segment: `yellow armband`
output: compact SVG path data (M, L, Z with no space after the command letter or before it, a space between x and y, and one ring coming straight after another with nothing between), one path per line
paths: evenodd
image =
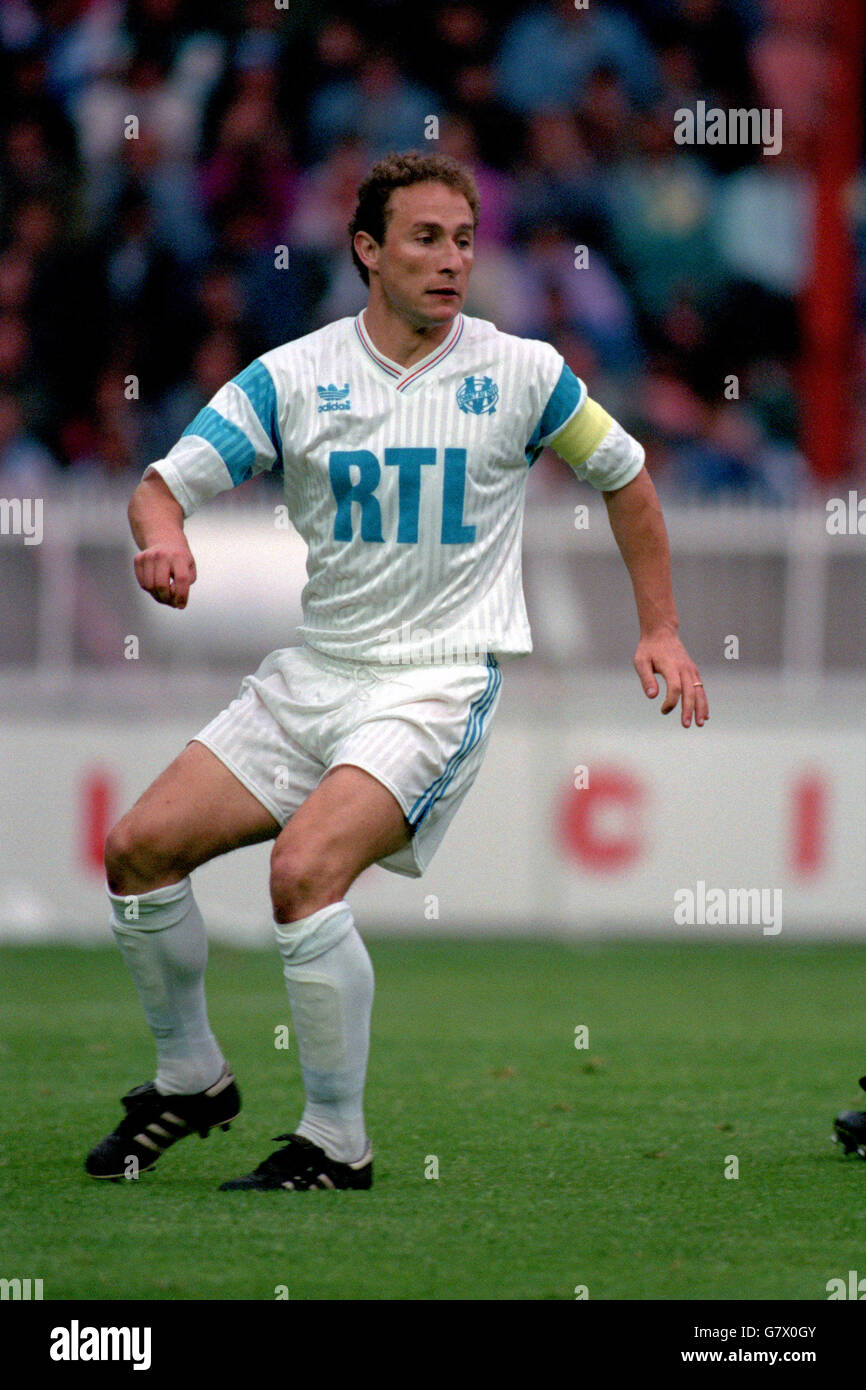
M587 398L584 404L557 435L547 442L571 467L576 469L588 459L609 432L614 422L612 417L594 400Z
M579 479L604 492L617 490L635 477L644 465L645 454L642 446L612 417L596 402L588 398L584 405L548 443L571 468Z

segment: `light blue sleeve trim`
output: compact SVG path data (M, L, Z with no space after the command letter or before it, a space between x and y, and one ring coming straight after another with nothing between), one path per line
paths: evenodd
M528 465L532 466L550 438L560 431L571 418L584 404L587 394L587 387L571 370L564 361L559 378L531 437L527 444L525 453Z
M200 410L188 427L183 432L183 437L193 435L203 439L215 449L225 464L235 486L252 477L256 454L256 448L241 428L227 420L209 405Z
M262 362L256 359L232 380L247 396L264 431L273 446L279 468L283 468L283 443L279 427L278 418L276 389L270 373Z

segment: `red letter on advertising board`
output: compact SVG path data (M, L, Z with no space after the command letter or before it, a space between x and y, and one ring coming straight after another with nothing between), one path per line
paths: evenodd
M633 774L612 768L598 770L591 767L588 785L580 790L570 789L563 801L559 823L560 840L567 854L591 872L617 872L629 867L641 857L644 849L641 821L644 789L641 783Z
M86 773L81 784L80 801L80 824L82 828L81 853L85 869L92 873L104 874L103 859L105 842L109 829L114 819L113 809L116 801L116 779L112 774L96 769Z
M792 810L791 862L794 873L802 877L813 876L825 868L825 850L828 788L826 778L818 772L809 772L802 775L794 784L792 794L793 803Z

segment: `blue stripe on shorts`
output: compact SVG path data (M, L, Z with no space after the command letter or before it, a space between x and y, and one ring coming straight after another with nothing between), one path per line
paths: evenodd
M437 800L441 798L461 765L481 738L486 717L494 701L501 684L501 672L494 656L487 656L488 676L484 691L471 705L468 721L460 746L448 760L442 772L416 801L407 816L410 825L417 827L428 813Z

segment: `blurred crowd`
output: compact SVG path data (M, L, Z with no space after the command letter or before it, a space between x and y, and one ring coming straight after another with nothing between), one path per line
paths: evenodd
M797 438L798 296L807 266L815 124L824 83L821 0L598 0L541 2L438 0L421 7L390 0L322 7L313 0L42 0L2 0L0 21L0 492L39 485L62 473L129 480L167 450L214 391L258 353L362 307L366 295L349 257L346 232L358 184L373 158L396 148L452 153L473 168L483 200L469 311L509 332L551 340L603 404L643 441L659 487L678 497L742 496L788 502L810 486ZM675 112L701 101L720 108L784 108L782 152L766 157L758 145L677 145ZM556 490L562 477L547 461L539 466L539 486Z

